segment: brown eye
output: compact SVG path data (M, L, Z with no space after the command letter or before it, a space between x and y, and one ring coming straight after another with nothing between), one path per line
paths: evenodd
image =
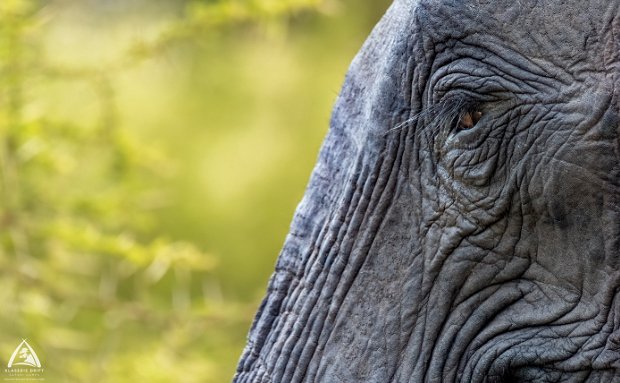
M459 129L461 130L465 130L472 129L479 121L482 117L483 113L479 111L476 111L472 112L468 112L460 119L459 124Z

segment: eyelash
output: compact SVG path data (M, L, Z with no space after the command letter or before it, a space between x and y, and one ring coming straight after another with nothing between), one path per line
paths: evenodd
M451 98L439 103L437 107L438 111L433 119L434 123L448 129L451 134L457 134L457 133L474 129L485 114L479 104L464 99L464 98L459 97L457 98Z

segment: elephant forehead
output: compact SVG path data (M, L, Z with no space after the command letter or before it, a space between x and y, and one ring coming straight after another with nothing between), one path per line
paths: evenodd
M421 0L416 11L417 19L425 31L438 41L467 38L484 46L486 37L494 39L503 45L531 58L541 58L566 59L568 66L577 61L586 61L600 63L602 54L609 60L609 55L618 51L618 38L620 30L620 1L598 0L479 0L454 1Z

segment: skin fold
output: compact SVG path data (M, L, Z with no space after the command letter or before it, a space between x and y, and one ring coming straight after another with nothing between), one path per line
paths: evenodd
M254 382L620 382L620 0L396 0L353 62L335 106L329 132L304 197L297 210L263 302L257 314L233 382Z

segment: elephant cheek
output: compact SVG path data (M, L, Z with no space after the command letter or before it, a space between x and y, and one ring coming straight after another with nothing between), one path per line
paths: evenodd
M574 288L591 287L593 293L599 288L601 275L610 270L618 270L618 223L620 219L617 194L612 193L612 186L604 181L593 171L561 161L552 166L542 189L542 195L537 196L536 248L533 259L551 274L566 277L566 282Z
M488 185L497 167L497 163L498 157L496 152L491 152L487 146L478 151L473 151L453 150L446 152L444 161L448 164L447 168L450 169L451 176L465 185L470 185L476 187L483 187Z

